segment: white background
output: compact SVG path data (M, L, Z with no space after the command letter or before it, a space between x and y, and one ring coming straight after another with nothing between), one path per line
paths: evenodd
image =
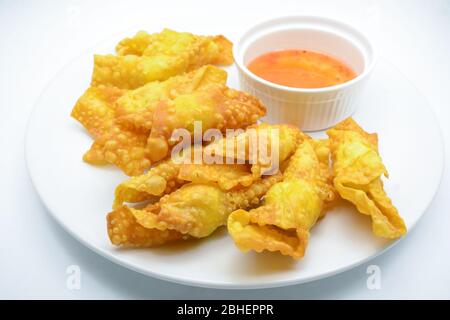
M337 299L450 298L450 172L446 167L440 189L428 211L407 238L383 255L362 266L333 277L311 283L274 289L239 291L216 290L190 287L157 280L133 272L116 265L90 251L64 232L49 216L35 192L28 176L24 159L24 135L28 118L35 102L44 87L65 64L102 40L125 30L137 30L151 19L161 21L161 28L180 20L205 25L212 23L225 26L236 23L250 25L259 20L275 16L299 14L318 14L344 20L358 27L373 39L381 55L396 65L419 89L428 99L432 108L439 119L448 155L450 140L450 0L420 1L233 1L112 1L0 1L0 298L60 298L64 299L171 298L187 299L206 298L302 299L313 298ZM366 268L372 264L378 265L382 272L382 289L368 290L366 284ZM66 286L66 267L77 264L81 269L81 290L69 290Z

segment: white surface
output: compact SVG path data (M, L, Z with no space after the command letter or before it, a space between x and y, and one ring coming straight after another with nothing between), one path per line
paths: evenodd
M241 37L233 40L234 44L233 50L235 62L239 72L240 89L258 97L268 108L266 120L273 123L285 123L295 125L305 131L312 131L323 130L333 126L354 113L359 105L358 99L376 63L375 53L371 44L367 37L354 27L343 22L328 17L299 15L279 17L263 21L253 26ZM338 85L321 88L295 88L285 86L268 81L252 73L247 67L248 63L260 55L273 51L296 48L314 51L330 55L343 62L358 74L355 78Z
M100 168L87 165L80 158L92 142L81 125L77 125L69 116L75 101L84 90L92 68L92 53L88 52L73 61L59 72L43 92L32 115L26 134L25 156L33 183L48 210L64 228L77 239L105 257L119 264L148 275L181 283L216 288L262 288L311 281L349 269L379 254L394 243L373 237L368 217L357 214L351 205L338 206L327 212L327 216L314 227L305 258L296 264L289 258L273 254L241 254L224 229L205 240L148 250L121 250L112 246L107 236L105 216L111 209L115 187L127 177L119 170L112 167ZM437 122L426 101L409 82L392 64L380 60L360 101L361 107L353 117L367 130L378 132L383 160L391 174L385 188L399 210L410 230L424 213L439 186L443 167L443 145ZM237 69L230 67L228 85L237 87ZM94 48L92 52L102 52L103 47L113 48L116 40ZM435 159L434 165L424 172L430 158ZM416 131L420 125L428 129L423 132ZM411 200L410 194L417 195Z
M450 42L450 3L446 1L319 1L300 3L294 1L284 4L260 1L255 4L240 1L241 11L231 3L223 7L217 15L211 13L211 7L205 4L158 2L158 7L128 2L73 3L52 2L18 3L11 1L0 4L0 34L2 41L0 53L0 112L1 177L0 182L2 231L0 235L0 297L7 298L281 298L450 298L450 232L450 205L448 197L450 190L450 176L446 168L439 192L426 214L407 238L385 254L362 266L334 277L306 284L274 289L243 291L214 290L188 287L149 278L113 264L82 246L62 230L46 212L31 185L25 167L23 147L26 122L33 105L45 86L66 63L111 34L127 29L136 29L150 19L161 19L166 27L181 19L189 19L195 26L234 21L252 21L273 15L294 14L320 14L348 21L366 31L374 38L381 55L386 56L426 95L440 121L448 155L450 136L449 122ZM366 269L369 264L377 264L382 270L382 286L380 290L369 290L366 285ZM81 290L68 290L66 286L66 267L76 264L81 268ZM433 158L428 165L433 167Z

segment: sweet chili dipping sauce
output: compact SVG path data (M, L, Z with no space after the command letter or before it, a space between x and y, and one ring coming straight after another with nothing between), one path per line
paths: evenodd
M321 88L340 84L348 81L356 77L355 72L342 62L334 58L324 54L316 52L304 50L294 50L283 50L270 52L257 57L248 64L248 69L257 76L274 83L290 87L299 88Z

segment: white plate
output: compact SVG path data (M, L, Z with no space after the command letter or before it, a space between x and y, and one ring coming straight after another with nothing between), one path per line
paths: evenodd
M155 249L142 249L124 250L113 247L107 237L105 214L110 211L116 185L126 178L119 170L113 167L94 167L83 162L81 157L93 141L77 122L70 117L71 110L76 100L88 86L92 69L92 52L102 53L110 51L119 37L74 60L57 75L42 94L30 119L26 141L26 158L33 184L51 214L67 232L91 249L114 262L147 275L189 285L220 288L256 288L280 286L304 282L329 276L354 267L374 257L394 244L377 238L372 235L369 218L358 213L349 205L343 204L332 210L314 227L305 258L298 263L277 254L243 254L237 250L223 227L211 237L196 242L182 243ZM391 177L385 184L386 188L409 228L409 232L425 211L437 190L443 168L443 145L438 125L424 98L394 66L380 59L361 101L361 109L353 116L366 130L378 132L380 141L380 151ZM229 70L229 86L237 87L237 72L232 66Z

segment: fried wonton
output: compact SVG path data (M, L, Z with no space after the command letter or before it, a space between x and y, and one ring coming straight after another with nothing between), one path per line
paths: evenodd
M232 158L242 163L250 163L252 166L251 170L256 178L266 173L270 174L272 169L276 169L295 152L297 145L304 139L311 139L295 126L282 124L278 125L272 125L265 123L260 124L249 126L246 130L233 136L228 136L224 138L207 145L204 149L205 155L213 155L225 158Z
M166 28L160 33L149 34L144 31L139 31L134 37L122 39L116 47L116 51L118 55L153 56L163 54L171 55L190 49L194 51L198 51L196 59L204 59L210 61L203 64L229 65L233 63L232 48L232 43L222 35L214 36L200 36L185 32L178 32Z
M198 90L190 94L180 95L171 100L161 101L154 112L152 128L147 144L152 161L157 161L163 159L167 156L172 147L177 141L170 139L175 129L185 129L189 134L193 134L196 122L201 124L203 132L209 129L215 128L220 130L245 128L253 124L266 113L266 109L258 99L246 93L226 87L225 85L215 84L211 84L201 90Z
M123 128L115 123L107 131L96 139L89 150L83 156L83 160L91 164L98 165L113 164L122 170L127 175L132 176L140 174L152 166L146 146L147 134Z
M168 159L151 168L147 173L133 177L126 181L125 181L118 185L115 191L115 198L113 206L113 210L119 208L124 202L135 203L146 201L171 192L182 186L186 181L179 179L178 176L181 165L172 161L171 159Z
M124 90L118 89L113 87L103 88L90 87L85 92L78 100L72 111L71 116L80 122L90 134L91 136L95 138L100 136L112 126L114 121L114 111L115 109L114 104L117 99L124 94Z
M172 99L181 94L188 94L201 89L211 84L226 84L227 76L226 71L213 66L204 66L193 71L172 77L164 81L154 81L134 90L129 90L118 99L116 103L115 112L116 117L119 123L128 127L147 132L152 128L153 116L155 110L161 100Z
M160 244L169 239L177 238L172 233L178 234L178 239L182 239L188 236L198 238L207 237L219 227L226 224L229 213L239 208L247 209L259 203L260 199L272 185L281 179L281 175L277 174L260 180L247 188L236 191L226 192L214 184L188 184L161 198L159 202L149 205L143 209L135 209L124 206L108 214L108 233L114 245L151 246L155 243ZM132 237L131 229L137 229L137 225L143 227L145 231L140 228L141 236ZM151 240L152 234L156 239ZM114 229L118 225L123 227Z
M229 64L233 63L231 50L232 46L228 40L221 36L213 37L199 36L184 32L180 32L164 29L160 34L147 35L141 31L135 37L122 40L117 47L118 56L110 55L94 55L94 69L91 86L112 86L124 89L135 89L149 82L159 80L165 80L171 77L197 68L207 64Z
M91 147L83 156L83 160L89 163L97 165L103 165L109 163L115 165L129 175L135 175L140 173L149 168L151 164L146 147L148 134L147 133L125 128L117 123L115 116L115 102L124 94L124 90L111 87L101 87L103 88L90 87L86 91L79 99L73 109L71 115L81 123L88 131L95 140Z
M72 112L72 116L82 123L95 139L91 149L82 157L86 162L99 165L110 163L116 165L128 175L137 175L142 173L151 166L151 162L149 156L152 150L147 149L147 141L153 120L154 111L162 99L174 98L180 94L188 94L212 84L224 84L226 80L226 72L213 66L205 66L192 72L171 78L161 82L152 82L138 89L129 91L110 87L90 87L78 101Z
M216 182L221 189L226 190L230 190L236 187L247 187L260 178L252 174L250 166L245 164L185 164L181 166L179 174L180 179L197 183L201 183Z
M381 175L388 175L387 171L378 152L378 139L376 134L370 134L364 131L352 118L348 118L337 125L333 128L327 131L330 140L333 159L334 185L341 197L351 202L355 205L359 212L370 216L372 220L372 229L374 234L379 237L388 238L398 238L405 234L407 230L406 225L384 190Z
M195 148L189 148L191 155L190 159L178 158L170 158L159 163L154 166L146 173L131 178L118 185L115 191L115 197L113 209L118 209L124 202L131 203L137 203L149 200L153 200L158 197L171 193L185 184L191 182L204 184L213 183L223 190L228 190L239 187L242 188L247 187L260 178L253 175L248 165L232 164L195 164L193 160ZM200 145L198 153L202 155L202 147ZM190 160L186 162L182 161Z
M189 237L176 231L170 230L161 230L145 228L138 223L137 222L130 208L123 206L112 212L107 215L107 227L109 238L113 244L125 247L153 247L179 240L188 238Z
M285 171L283 181L277 183L270 188L265 197L262 206L249 211L237 210L230 215L227 223L229 232L239 249L244 252L251 250L259 252L264 250L273 251L278 251L295 259L299 259L303 257L308 243L309 231L322 214L325 202L334 199L334 191L331 185L326 185L331 182L329 172L325 172L310 140L306 139L299 146L291 158Z

